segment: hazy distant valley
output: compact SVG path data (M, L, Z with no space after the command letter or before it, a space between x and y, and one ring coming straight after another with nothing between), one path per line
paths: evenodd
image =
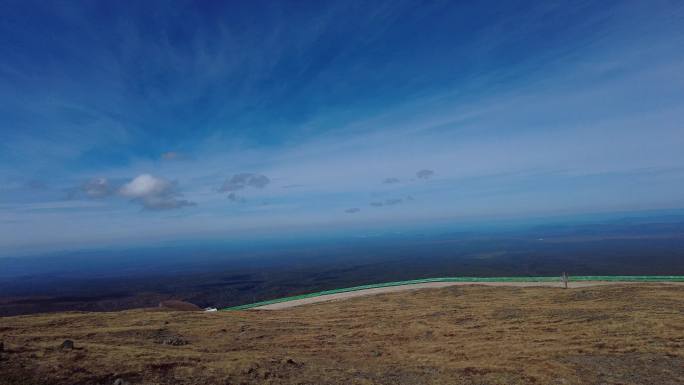
M57 255L0 259L0 315L10 315L69 310L106 311L155 306L163 299L181 299L202 306L228 306L321 290L388 281L447 276L555 276L565 271L572 275L684 275L684 220L676 216L613 220L600 223L543 225L495 232L446 231L433 236L418 233L347 239L336 239L310 244L295 244L272 242L243 251L240 246L196 246L181 248L155 248L101 252L95 251Z

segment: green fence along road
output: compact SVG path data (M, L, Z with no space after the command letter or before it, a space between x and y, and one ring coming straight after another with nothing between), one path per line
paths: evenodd
M480 282L560 282L560 277L445 277L443 278L432 278L390 282L357 286L353 287L321 291L294 296L286 297L237 306L228 307L219 309L223 311L234 310L243 310L278 303L308 298L362 290L395 286L399 286L435 282L471 282L475 283ZM684 276L571 276L569 282L586 281L610 281L633 282L684 282Z

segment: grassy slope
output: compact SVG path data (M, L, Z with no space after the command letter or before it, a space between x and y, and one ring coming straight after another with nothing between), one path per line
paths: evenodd
M244 310L272 304L341 293L388 287L411 285L423 283L444 282L466 282L470 283L485 282L551 282L560 284L559 277L544 276L540 277L519 276L517 277L453 277L431 278L389 282L363 285L309 293L300 295L279 298L252 303L223 308L220 310ZM684 276L577 276L571 278L571 282L581 281L634 282L684 282Z
M59 384L112 383L118 376L135 383L204 384L209 383L232 384L327 384L594 384L684 384L684 286L643 284L566 290L549 288L455 287L388 294L276 311L245 311L210 313L137 310L114 313L66 313L0 318L0 338L6 345L0 363L0 384ZM159 335L181 337L190 343L182 346L158 345ZM61 351L58 346L65 338L75 340L76 350Z

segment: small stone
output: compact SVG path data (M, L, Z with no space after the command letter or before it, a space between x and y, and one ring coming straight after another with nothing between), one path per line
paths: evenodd
M66 340L61 344L60 349L65 350L73 350L74 348L74 342L71 340Z
M291 365L296 367L300 367L304 365L303 364L292 359L293 358L288 358L285 362L287 363L285 364Z
M114 381L113 385L130 385L130 383L129 382L124 380L125 379L118 378Z
M155 343L160 344L166 345L177 346L187 345L189 342L184 339L180 336L174 334L170 332L167 329L163 328L157 330L154 334L154 339Z
M259 368L260 367L258 363L254 363L254 364L250 366L250 367L243 370L243 374L251 375L253 376L257 374L257 371Z
M189 343L185 340L177 336L171 336L167 337L162 340L162 344L174 346L181 346L186 345Z

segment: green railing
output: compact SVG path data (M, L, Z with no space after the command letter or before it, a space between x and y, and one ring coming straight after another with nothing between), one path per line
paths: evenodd
M397 286L436 282L540 282L560 282L560 277L445 277L443 278L432 278L390 282L364 285L352 287L322 291L287 297L280 298L242 305L223 308L222 311L235 310L243 310L278 303L321 296L370 289ZM610 281L633 282L684 282L684 276L571 276L569 281Z

